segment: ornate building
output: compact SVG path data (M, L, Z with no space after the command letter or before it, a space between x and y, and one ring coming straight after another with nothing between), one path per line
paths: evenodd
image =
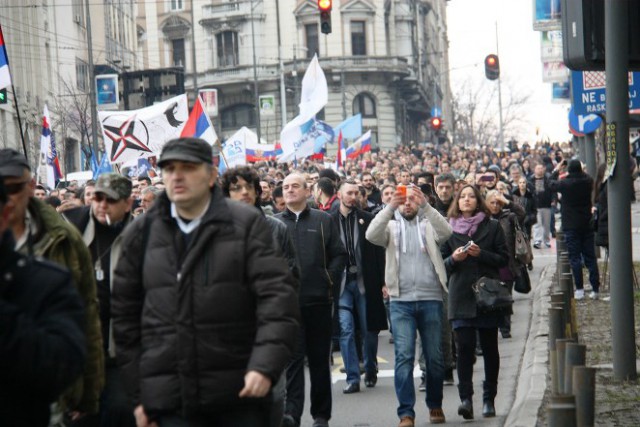
M244 125L255 130L259 125L261 137L268 141L277 140L283 124L296 116L302 77L312 56L317 53L329 84L329 102L320 115L333 126L352 115L362 113L364 129L372 129L374 147L391 148L397 144L430 140L427 124L433 107L441 108L446 123L450 110L445 0L350 0L334 1L332 13L332 34L326 35L320 32L318 7L316 0L163 0L148 0L138 4L138 52L145 68L159 68L180 65L185 67L185 84L192 97L196 90L211 88L218 90L218 115L212 119L218 132L224 139ZM260 113L258 98L265 96L274 101L274 109Z

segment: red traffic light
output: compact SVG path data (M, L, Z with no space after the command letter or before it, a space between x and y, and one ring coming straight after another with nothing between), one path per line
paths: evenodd
M318 7L320 11L331 11L332 9L332 0L318 0Z
M439 131L442 126L442 119L439 117L432 117L430 120L430 125L432 129L437 131L438 129Z
M484 63L485 65L485 75L487 79L492 80L497 80L500 76L500 72L499 59L497 55L493 54L490 54L486 56Z

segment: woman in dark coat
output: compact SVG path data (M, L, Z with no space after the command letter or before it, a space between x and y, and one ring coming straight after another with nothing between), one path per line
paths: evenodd
M530 240L532 236L532 227L537 221L537 208L534 195L532 190L528 185L528 181L523 177L518 180L517 185L513 192L514 203L522 207L524 211L524 218L520 222L523 226Z
M448 214L453 233L449 240L442 246L442 253L449 278L449 318L456 333L457 347L457 369L459 380L459 394L462 402L457 411L465 419L473 419L472 397L473 393L473 367L474 363L477 331L483 353L485 372L485 380L483 384L483 417L495 416L494 400L496 395L500 360L499 359L497 330L504 322L504 313L486 314L477 312L475 297L472 287L475 282L482 277L498 279L500 268L507 266L509 256L504 233L498 221L491 219L482 196L475 186L467 185L455 196ZM472 242L466 252L463 247L470 241Z
M500 279L505 282L508 286L510 293L512 293L515 279L522 274L528 274L521 271L521 265L516 258L515 251L516 226L524 220L525 214L524 210L518 205L510 201L502 194L495 190L490 190L485 197L487 207L491 214L491 217L499 222L503 230L509 255L508 258L508 264L499 270ZM506 314L504 324L499 328L503 338L511 338L511 314Z

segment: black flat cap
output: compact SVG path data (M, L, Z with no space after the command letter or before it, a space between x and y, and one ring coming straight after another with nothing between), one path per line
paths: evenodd
M162 168L168 161L175 160L196 163L205 163L213 166L213 153L212 146L202 139L190 137L184 137L171 140L164 145L160 158L157 164Z
M25 169L30 170L30 167L24 155L16 150L10 149L0 149L0 176L19 177L23 175Z

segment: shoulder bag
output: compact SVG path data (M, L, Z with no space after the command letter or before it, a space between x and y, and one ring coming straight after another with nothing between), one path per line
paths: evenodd
M505 311L510 309L513 304L513 299L506 284L499 280L486 277L482 277L473 284L472 288L475 295L478 313L487 313Z
M515 257L521 264L527 265L531 263L533 259L533 255L529 239L516 220L515 233Z

